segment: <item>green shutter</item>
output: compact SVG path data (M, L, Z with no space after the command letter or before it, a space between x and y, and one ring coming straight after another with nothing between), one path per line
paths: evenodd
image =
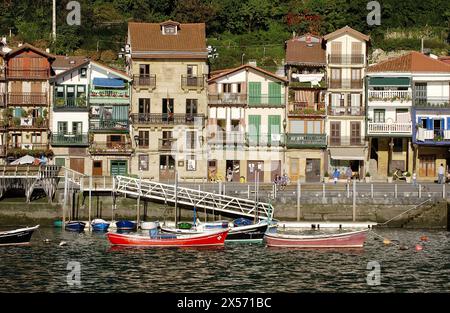
M268 142L272 144L272 140L271 135L274 134L280 134L281 126L281 117L278 115L269 115L268 118Z
M114 105L112 108L112 119L116 121L127 121L128 119L128 106L122 106Z
M65 159L63 158L55 158L55 165L60 166L65 166Z
M259 115L249 115L249 141L250 145L257 145L259 144L260 130L261 120L261 116Z
M269 99L268 103L274 105L281 105L282 101L281 96L281 83L271 82L270 81L268 86L269 88Z
M249 82L249 105L256 105L261 104L261 83L259 82Z
M111 160L111 174L112 176L121 175L127 175L127 161L125 160Z

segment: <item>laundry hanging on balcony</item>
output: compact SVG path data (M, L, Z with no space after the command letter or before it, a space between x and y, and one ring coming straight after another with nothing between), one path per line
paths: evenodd
M125 84L123 80L122 79L108 78L94 78L93 81L93 85L97 88L124 88L125 86Z

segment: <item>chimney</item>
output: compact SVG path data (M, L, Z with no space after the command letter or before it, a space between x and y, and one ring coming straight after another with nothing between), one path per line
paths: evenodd
M249 60L248 63L251 67L252 66L257 67L257 61L255 60Z
M50 53L50 49L48 48L45 49L46 53Z

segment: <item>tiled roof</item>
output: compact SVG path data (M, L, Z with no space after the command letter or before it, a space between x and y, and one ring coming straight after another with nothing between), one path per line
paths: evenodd
M162 23L142 23L130 22L128 25L129 36L132 52L132 57L139 58L176 58L199 59L207 59L205 23L182 23L178 25L177 34L170 34L163 35L161 29L162 25L166 24L177 23L172 21L167 21Z
M450 56L446 56L442 57L439 57L439 60L448 64L450 64Z
M209 82L213 81L221 77L234 73L243 69L252 69L272 77L276 79L284 82L288 82L288 80L271 72L265 70L261 68L253 66L249 64L245 64L238 67L224 71L221 72L216 75L211 77L208 81Z
M131 79L126 72L116 69L102 63L94 61L91 61L91 63L100 67L102 67L110 71L114 72L119 75L123 78L129 81L131 80Z
M368 36L357 31L348 26L346 26L326 35L322 38L326 41L333 39L340 36L344 34L348 34L352 35L357 38L367 41L370 41L370 36Z
M325 50L322 46L322 40L318 37L314 37L317 41L309 43L304 40L300 40L304 36L300 37L294 38L286 42L286 64L299 64L321 66L326 66L326 61Z
M12 50L5 54L5 58L9 58L21 51L23 50L28 51L26 50L31 50L35 52L44 56L49 59L55 59L55 56L40 49L27 43L26 43L21 46L17 48Z
M89 60L90 59L84 56L67 56L57 55L54 57L56 57L55 61L52 64L53 69L66 70L79 66L81 64L86 64Z
M450 64L432 58L416 51L412 51L399 57L389 59L370 66L368 68L367 72L406 72L410 73L419 72L439 72L450 73Z

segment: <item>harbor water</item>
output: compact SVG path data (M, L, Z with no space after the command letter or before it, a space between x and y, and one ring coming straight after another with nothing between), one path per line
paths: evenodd
M431 231L396 229L381 229L370 232L364 248L352 250L309 250L267 247L263 244L226 243L225 247L215 248L129 248L111 247L104 234L66 232L56 228L45 227L34 233L30 246L18 246L0 247L0 292L197 292L450 292L450 233L445 231ZM367 265L380 264L378 283L367 283L374 267ZM79 276L73 275L74 263L79 265ZM381 237L390 239L392 244L386 245ZM415 250L417 243L424 248L420 251ZM424 235L428 241L420 240ZM67 244L60 246L61 240Z

